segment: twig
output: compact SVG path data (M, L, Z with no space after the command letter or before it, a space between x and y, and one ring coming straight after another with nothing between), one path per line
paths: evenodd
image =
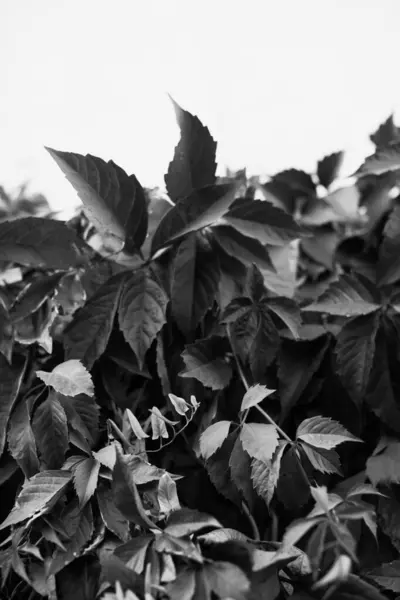
M254 518L251 513L247 505L243 500L242 502L242 508L248 520L251 527L253 536L253 540L257 542L261 540L259 530Z

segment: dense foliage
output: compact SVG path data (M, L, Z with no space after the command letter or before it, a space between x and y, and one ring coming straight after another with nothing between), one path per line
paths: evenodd
M84 211L66 223L47 217L11 215L0 222L0 562L3 598L194 600L232 598L236 600L309 600L323 598L378 600L400 594L400 220L400 134L391 117L370 137L376 148L351 178L339 180L342 151L321 159L312 175L292 168L264 182L240 172L216 178L216 142L201 121L174 103L181 136L165 178L168 196L148 189L110 160L47 149L82 200Z

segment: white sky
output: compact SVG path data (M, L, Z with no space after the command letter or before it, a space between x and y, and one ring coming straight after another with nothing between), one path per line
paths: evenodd
M111 158L147 186L163 185L163 176L179 136L167 91L186 109L199 116L219 142L218 159L221 167L241 168L246 165L251 173L270 174L287 167L312 169L320 156L342 148L348 150L346 169L351 172L371 149L367 135L394 110L400 114L400 0L157 0L0 0L0 83L0 183L13 186L29 178L32 189L45 192L54 207L66 209L76 204L76 196L42 146Z

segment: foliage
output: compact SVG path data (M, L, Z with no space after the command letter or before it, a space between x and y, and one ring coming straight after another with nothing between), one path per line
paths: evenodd
M216 177L216 144L207 127L173 101L181 136L165 178L167 195L143 188L138 180L110 160L47 149L82 199L83 210L68 223L41 216L11 215L0 223L0 453L1 516L0 521L0 563L3 598L198 600L213 598L299 600L326 598L376 600L400 594L400 402L400 315L400 134L391 117L370 137L377 149L349 180L339 180L342 151L320 159L313 174L289 168L264 182L241 172Z

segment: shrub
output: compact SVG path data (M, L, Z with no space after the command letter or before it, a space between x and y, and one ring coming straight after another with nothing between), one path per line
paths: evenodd
M47 149L80 196L84 211L67 223L33 215L0 223L0 259L3 265L0 293L0 438L1 532L0 561L4 597L75 599L274 599L351 598L378 600L400 591L400 498L397 486L400 481L400 369L400 205L397 186L400 172L400 135L391 117L370 137L377 149L345 184L339 180L342 151L323 158L312 175L292 168L264 182L240 172L216 178L216 144L206 126L174 102L181 137L165 178L168 197L148 189L110 160ZM11 268L21 270L17 282L6 277Z

